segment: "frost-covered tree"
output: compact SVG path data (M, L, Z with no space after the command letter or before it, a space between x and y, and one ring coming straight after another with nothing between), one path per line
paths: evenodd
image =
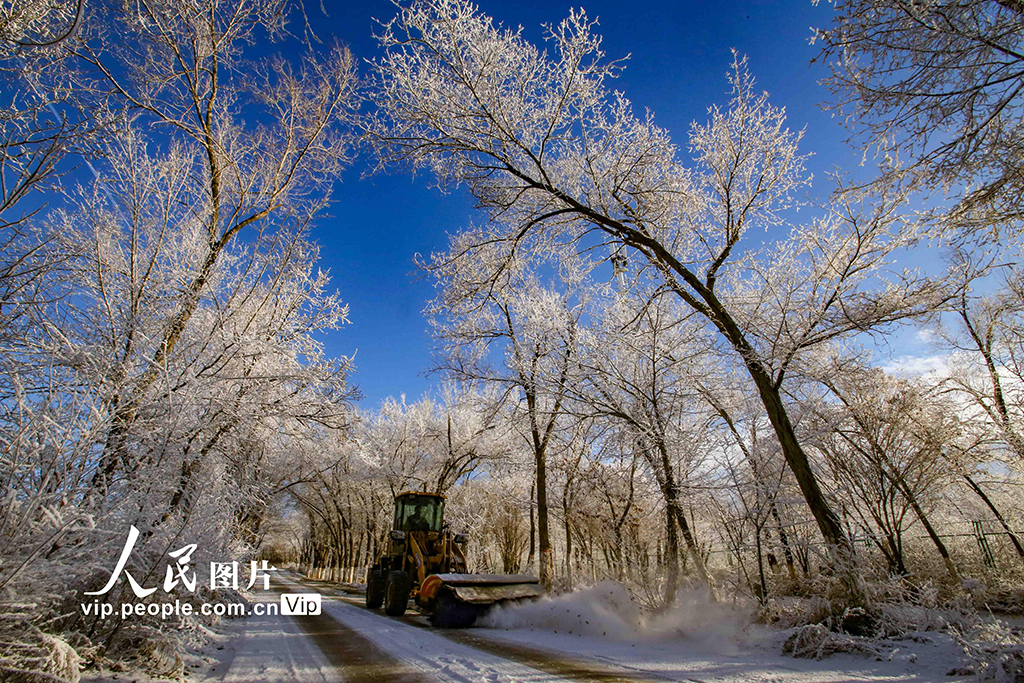
M4 444L15 457L3 465L13 520L23 518L27 536L17 527L7 528L15 556L26 546L62 561L72 561L60 551L59 537L46 540L46 527L85 518L107 531L123 527L125 513L143 530L143 542L166 543L164 533L202 530L210 552L229 546L252 547L259 541L264 513L275 490L301 463L301 444L316 437L318 430L345 430L350 420L352 391L347 382L349 361L327 359L313 333L339 327L348 311L327 288L328 277L315 267L318 253L302 227L278 230L226 248L176 347L165 354L156 382L146 391L138 391L137 378L149 368L152 346L172 321L175 307L202 237L168 207L178 205L180 184L189 167L148 156L139 146L121 147L100 190L87 192L58 218L62 270L47 275L50 293L61 294L19 351L6 349L2 359L4 384L11 390L0 425ZM118 397L130 391L139 411L123 439L127 455L108 474L102 496L96 486L96 472L102 470ZM58 512L34 521L38 506L51 506ZM71 547L83 548L84 532ZM40 522L33 541L32 521Z
M33 23L49 24L46 12L68 10L68 4L46 2L6 3L0 11L0 97L5 104L0 110L0 337L5 345L18 345L40 321L31 314L50 301L42 275L59 266L60 256L53 248L53 234L45 229L44 218L48 209L61 202L62 195L61 178L73 166L66 161L69 155L94 151L96 135L107 126L90 113L76 108L73 91L40 80L36 67L40 63L51 63L65 54L57 47L8 51L14 44L9 32L21 34Z
M132 569L148 577L180 537L203 540L196 560L246 556L261 542L273 497L307 475L317 455L309 446L346 432L351 420L350 360L327 358L315 334L344 324L348 312L316 266L318 251L308 233L351 149L347 126L358 103L353 60L345 49L309 49L303 57L249 61L249 51L287 38L288 8L276 3L91 4L78 33L23 57L40 99L13 98L0 163L3 197L0 361L0 481L4 524L0 530L0 581L8 598L36 601L47 628L77 630L110 646L131 641L133 629L49 612L72 590L93 588L131 524L141 529ZM82 140L60 115L83 109L105 125L103 138L92 138L91 172L66 174L57 189L60 160ZM122 586L107 599L120 600Z
M1013 272L1000 278L1002 286L998 291L985 295L976 294L966 284L952 302L948 323L938 328L945 348L954 351L949 359L949 372L944 384L947 389L966 400L970 404L966 416L995 429L1016 467L1024 466L1024 351L1024 282L1018 273ZM986 287L987 283L979 281L980 287Z
M488 271L489 250L476 251L465 259L452 261L440 256L431 265L443 290L427 309L439 347L439 371L459 381L490 384L500 392L501 400L516 406L514 424L527 443L534 459L537 513L537 533L540 580L549 586L554 573L548 517L548 458L559 422L564 414L577 349L576 334L583 309L578 288L570 286L562 290L544 286L539 276L524 261L503 270L496 287L482 282Z
M327 289L328 275L315 269L318 252L303 224L253 232L249 241L225 246L174 345L157 347L180 318L180 301L207 247L205 226L191 219L194 210L180 200L190 195L194 166L178 149L163 157L152 156L133 138L113 148L105 177L58 216L65 266L60 278L65 291L40 343L53 360L85 380L95 390L101 416L109 416L109 431L89 494L90 504L102 507L103 493L116 483L132 479L150 462L172 463L167 454L183 444L181 474L183 487L207 454L227 451L224 443L239 434L290 418L342 429L348 422L347 360L328 360L311 334L346 323L347 308ZM120 407L127 401L136 406L131 425L121 423ZM129 458L113 458L110 434L116 435ZM160 367L152 369L155 353L162 355ZM172 508L182 503L179 490Z
M85 7L84 0L65 2L61 0L12 0L0 6L0 55L20 47L47 47L57 45L70 38L79 26Z
M507 415L502 412L503 407L490 388L478 391L469 386L445 385L438 399L426 397L414 403L389 398L385 399L377 410L364 414L354 435L360 454L375 472L375 476L385 482L392 496L410 489L446 494L451 487L483 465L503 459L507 453Z
M831 339L861 332L931 306L935 288L912 273L892 274L883 269L892 255L915 241L915 231L899 217L900 195L867 199L846 194L806 224L790 223L796 195L809 181L797 146L801 135L786 128L784 112L758 93L743 61L737 58L730 77L731 95L727 108L711 107L707 124L692 127L688 158L650 116L635 116L627 99L607 85L621 65L606 61L591 21L582 11L547 29L548 51L526 42L520 32L499 26L464 0L419 0L403 6L379 37L386 54L375 62L377 114L368 126L384 165L404 164L431 169L442 186L463 183L489 216L485 226L463 232L435 264L480 260L475 276L479 289L500 289L508 267L521 257L572 249L585 255L602 240L624 250L642 277L649 278L688 307L718 334L747 373L780 442L781 449L825 540L845 556L853 552L837 516L826 500L793 427L782 392L791 365L804 350ZM859 594L853 574L847 574L852 591Z
M632 447L646 464L662 493L667 534L665 603L671 605L677 596L681 534L686 551L712 596L717 594L715 582L704 562L695 530L684 512L687 486L711 456L713 433L708 427L708 408L695 388L713 363L709 340L689 321L692 313L674 300L658 299L649 302L618 294L581 334L580 379L573 393L585 413L618 424L633 442Z
M710 407L712 414L709 427L716 426L717 456L712 462L720 476L714 500L722 521L719 531L736 556L738 566L753 594L763 603L769 598L771 588L764 567L766 559L770 568L779 566L773 550L781 550L791 582L796 580L796 559L799 552L807 549L797 547L794 531L783 511L785 501L794 495L777 443L757 406L757 398L744 392L742 380L720 370L713 371L710 366L692 380L701 399ZM753 577L744 558L750 549L754 550L758 574ZM768 540L773 532L778 540L778 547Z
M101 493L114 474L125 467L126 439L140 411L139 398L155 386L168 357L184 337L229 248L237 241L285 227L304 227L324 206L335 174L351 154L346 126L357 104L355 70L351 55L346 49L308 50L300 59L271 58L257 65L245 59L245 50L259 35L272 42L286 38L287 8L275 3L215 3L182 1L168 4L100 5L91 8L78 38L64 44L78 68L69 72L57 61L49 77L79 90L83 100L106 118L121 120L129 116L136 131L149 124L158 132L179 184L174 204L165 204L168 222L178 221L197 237L177 296L164 304L171 314L159 334L147 339L148 361L111 403L112 422L102 464L97 471L96 486Z
M909 427L920 441L929 443L934 451L940 453L949 476L958 479L981 502L975 506L983 517L992 516L1002 529L1020 560L1024 560L1024 544L1012 525L1012 506L1005 506L1005 498L1001 491L1007 484L1013 482L1019 469L1014 460L1005 458L1006 440L988 419L978 417L984 414L958 391L950 391L948 377L941 377L929 382L921 382L914 389L927 395L928 409L917 411L911 417ZM956 367L958 361L951 359L951 376L956 377L960 372Z
M838 488L853 500L849 509L858 516L868 536L886 559L890 573L904 576L909 572L904 559L903 534L912 523L921 523L955 585L960 582L959 571L929 512L938 502L934 494L950 483L951 474L941 454L941 445L915 428L915 421L928 422L928 413L942 410L940 406L929 401L925 388L908 381L887 377L881 370L852 367L828 367L820 381L830 392L828 398L813 407L819 437L815 440L834 476Z
M891 157L897 170L910 170L928 186L948 189L958 201L952 217L973 230L988 231L1003 225L1019 229L1022 213L1019 199L1024 190L1024 123L1024 4L1016 0L970 0L955 2L939 0L836 0L832 26L816 33L825 44L822 55L832 70L827 83L836 97L830 105L844 112L860 146L875 148Z
M356 580L377 557L390 527L394 496L406 490L430 491L448 496L445 518L450 527L474 534L470 554L484 569L493 568L495 556L500 556L499 565L517 565L523 515L521 479L508 474L522 468L509 467L512 436L506 406L496 401L493 392L448 383L436 398L426 397L414 403L388 398L374 411L359 412L350 433L335 434L335 440L325 442L321 455L308 459L306 468L286 487L309 519L301 559L310 575ZM471 485L482 472L487 485Z

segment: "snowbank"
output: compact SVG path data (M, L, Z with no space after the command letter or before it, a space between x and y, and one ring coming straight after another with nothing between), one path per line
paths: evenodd
M604 581L592 587L550 598L543 598L534 602L495 608L479 624L486 628L543 630L569 635L603 637L621 640L666 640L683 639L700 641L719 651L731 648L733 644L744 638L746 628L752 623L752 615L727 605L710 602L706 596L696 591L684 593L671 610L644 617L625 587L613 581Z

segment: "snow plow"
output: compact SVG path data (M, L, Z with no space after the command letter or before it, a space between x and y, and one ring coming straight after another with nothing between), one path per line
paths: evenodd
M438 494L408 491L395 496L394 521L383 552L369 571L367 577L366 606L372 610L383 606L386 614L396 616L404 614L411 596L420 611L428 615L433 625L444 628L467 627L494 605L538 598L544 591L537 578L529 575L468 574L466 557L463 549L468 540L468 535L452 533L443 520L445 497Z

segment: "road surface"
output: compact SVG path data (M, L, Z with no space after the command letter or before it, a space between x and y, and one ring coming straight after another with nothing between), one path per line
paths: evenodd
M283 593L319 593L322 597L322 614L315 616L250 616L239 628L241 635L216 653L216 660L209 669L191 671L189 678L197 683L322 683L341 681L349 683L552 683L579 682L614 683L649 683L671 681L688 683L848 683L868 681L918 681L959 680L945 677L950 659L946 643L911 643L878 662L851 655L838 655L820 662L779 656L778 643L738 644L730 632L718 626L700 627L701 614L693 615L699 627L677 630L672 637L628 637L606 630L594 636L602 613L585 609L572 602L551 602L547 611L566 612L562 621L520 619L516 628L433 629L426 618L411 610L397 619L364 608L362 597L325 582L313 581L291 574L274 578ZM579 628L566 631L562 623L579 616ZM268 592L258 599L278 603L280 592Z

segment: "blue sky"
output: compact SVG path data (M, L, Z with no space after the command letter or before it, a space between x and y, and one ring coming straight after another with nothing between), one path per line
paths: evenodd
M604 49L610 58L631 56L615 86L629 96L636 110L650 109L678 143L685 143L691 121L704 121L709 104L726 102L726 75L734 48L749 58L751 72L777 105L786 107L791 128L807 128L802 150L816 154L810 162L818 190L825 191L824 172L836 166L853 169L861 158L843 142L847 134L836 119L817 105L829 95L817 82L826 74L820 64L811 64L819 49L809 44L812 26L827 26L832 6L826 2L732 2L727 7L711 2L625 2L604 0L582 4L588 15L599 18ZM470 200L461 192L445 195L428 187L428 177L414 178L404 172L366 177L364 160L348 171L338 184L330 217L320 221L315 234L322 248L322 266L332 272L334 284L350 307L351 325L324 338L329 354L356 354L358 372L354 379L364 393L363 408L375 408L384 397L404 394L413 401L436 385L437 378L423 376L430 365L430 337L421 310L433 294L432 285L416 272L413 256L444 248L447 234L458 231L474 217ZM321 37L336 36L364 60L379 53L372 35L374 17L387 21L394 13L394 6L384 0L326 5L326 19L314 2L306 9ZM560 21L575 4L547 2L507 3L484 1L481 9L506 25L523 26L527 37L538 42L542 35L541 23Z

